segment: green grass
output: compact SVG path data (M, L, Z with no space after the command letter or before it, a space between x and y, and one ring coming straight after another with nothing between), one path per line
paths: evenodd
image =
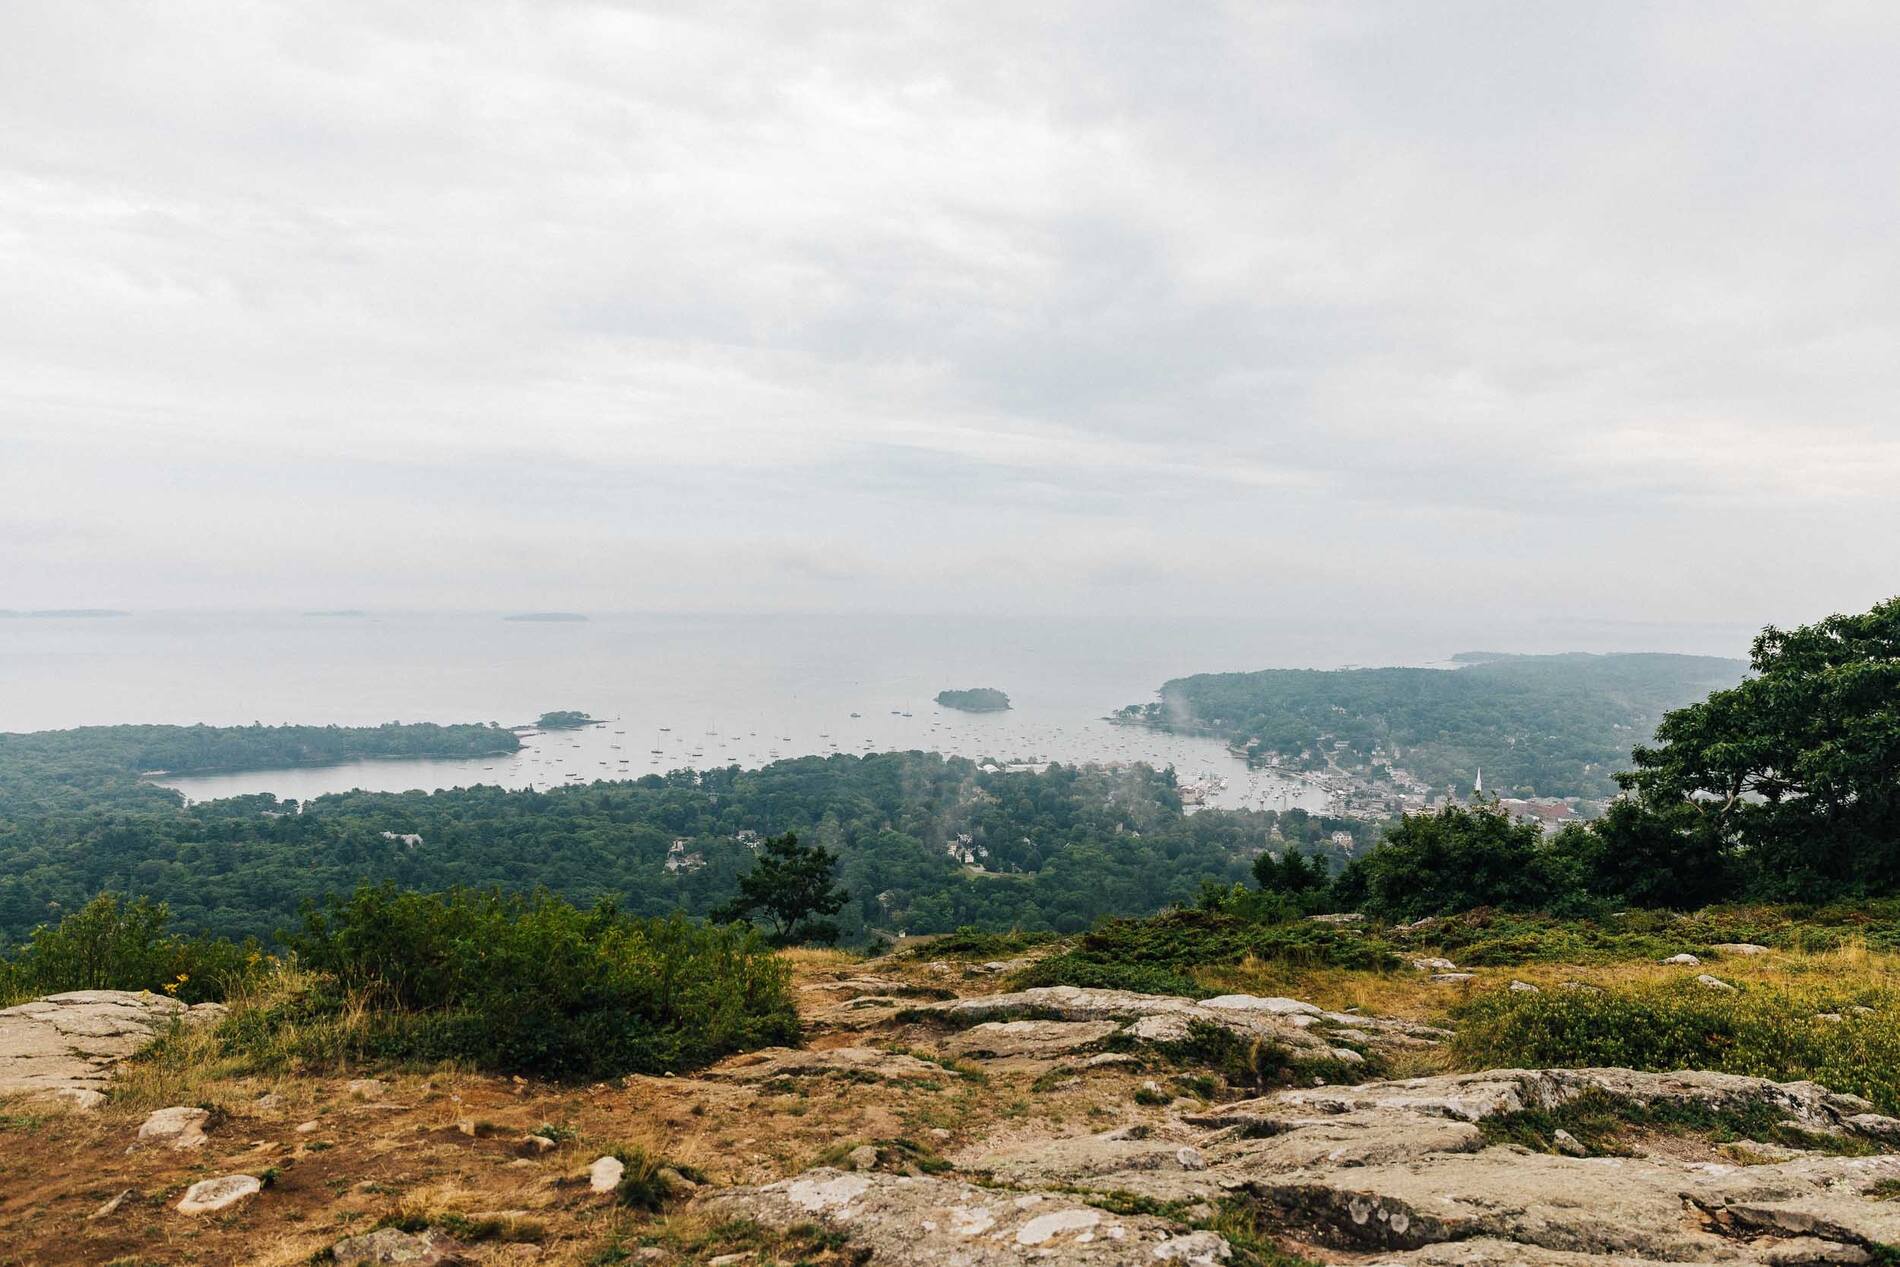
M1411 954L1435 948L1465 966L1510 966L1536 962L1590 964L1652 960L1687 951L1708 959L1720 943L1752 943L1778 949L1816 954L1858 941L1873 950L1900 951L1900 900L1822 906L1721 905L1686 914L1660 910L1633 910L1609 913L1596 920L1478 910L1436 920L1416 930L1392 929L1381 933Z
M869 1140L853 1139L840 1142L827 1149L814 1160L814 1165L838 1167L846 1165L851 1152L867 1142L878 1151L877 1169L901 1173L939 1174L953 1171L953 1165L932 1150L904 1136Z
M986 961L1008 959L1057 940L1058 935L1052 932L989 932L965 925L953 932L926 939L921 944L906 947L901 953L908 958L931 960L973 960Z
M667 1262L698 1263L733 1253L748 1255L746 1263L782 1263L792 1267L861 1267L870 1260L870 1250L850 1247L848 1233L813 1223L797 1224L781 1229L769 1228L749 1219L723 1220L710 1224L691 1219L618 1230L587 1261L589 1267L610 1267L644 1260L637 1255L640 1248L657 1247L668 1251Z
M1228 1267L1321 1267L1316 1261L1287 1251L1266 1230L1268 1222L1258 1207L1246 1197L1236 1196L1222 1200L1213 1214L1202 1226L1224 1237L1233 1251Z
M1245 958L1309 967L1385 970L1398 967L1402 961L1386 941L1358 930L1304 921L1262 922L1219 911L1176 910L1145 920L1106 920L1068 949L1047 957L1016 976L1014 983L1020 987L1060 985L1123 989L1146 993L1204 997L1209 992L1189 975L1194 968L1234 964Z
M1900 1109L1900 994L1844 979L1841 984L1745 985L1733 993L1715 992L1680 979L1594 992L1554 990L1531 994L1491 991L1478 994L1455 1011L1454 1057L1463 1068L1621 1066L1650 1071L1698 1069L1764 1077L1779 1081L1811 1079L1836 1090L1864 1096L1887 1114ZM1821 1013L1840 1013L1841 1021L1817 1020ZM1854 1014L1855 1004L1875 1009L1867 1014Z
M1567 1131L1591 1157L1632 1155L1631 1134L1640 1131L1697 1136L1718 1144L1752 1141L1835 1155L1871 1155L1881 1151L1867 1140L1804 1130L1784 1124L1785 1113L1766 1103L1724 1104L1694 1101L1675 1101L1646 1104L1593 1090L1552 1109L1531 1109L1487 1118L1479 1125L1488 1143L1517 1145L1542 1153L1559 1153L1554 1136L1558 1130Z

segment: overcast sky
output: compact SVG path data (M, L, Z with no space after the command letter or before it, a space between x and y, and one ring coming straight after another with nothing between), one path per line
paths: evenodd
M1812 3L987 4L117 3L17 0L0 15L0 606L277 606L1318 611L1404 623L1407 611L1754 625L1860 608L1900 590L1900 5Z

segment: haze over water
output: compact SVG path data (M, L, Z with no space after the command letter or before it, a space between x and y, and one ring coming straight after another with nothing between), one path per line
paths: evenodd
M173 613L102 618L0 621L0 731L125 722L374 724L390 720L526 724L548 709L574 708L611 722L607 726L536 738L514 756L456 761L391 761L169 780L194 799L262 791L299 799L333 791L426 789L480 783L533 787L823 753L920 749L1003 760L1142 761L1230 779L1218 804L1323 809L1324 798L1305 786L1249 775L1218 743L1110 725L1102 717L1123 704L1146 701L1166 678L1200 671L1438 662L1457 650L1649 649L1737 653L1749 631L1679 626L1623 627L1370 630L1096 616L1035 620L981 616L595 614L582 623L506 621L496 614ZM935 706L939 689L994 685L1013 697L1008 714L968 714Z

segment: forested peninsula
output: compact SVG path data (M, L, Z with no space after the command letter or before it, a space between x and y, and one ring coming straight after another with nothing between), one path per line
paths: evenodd
M177 807L179 794L144 780L150 774L189 775L316 765L371 758L466 758L513 753L522 746L518 735L493 723L447 725L393 722L371 727L307 726L112 725L25 733L0 733L0 840L6 839L20 818L55 811Z
M1331 767L1370 780L1400 781L1470 793L1482 769L1487 789L1522 795L1606 797L1616 792L1615 773L1626 766L1633 747L1648 740L1665 713L1739 682L1748 666L1738 659L1653 653L1513 656L1466 653L1455 669L1397 667L1330 670L1279 669L1194 675L1165 682L1154 702L1121 708L1116 720L1226 738L1256 765L1276 764L1315 770Z

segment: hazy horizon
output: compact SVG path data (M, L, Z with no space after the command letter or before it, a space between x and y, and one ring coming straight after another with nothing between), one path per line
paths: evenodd
M1717 640L1867 607L1897 591L1889 543L1900 538L1900 359L1900 134L1900 10L1871 4L991 5L924 8L579 2L112 6L78 0L0 10L0 609L894 612L1153 620L1160 614L1431 638L1496 627L1566 650L1571 628Z

